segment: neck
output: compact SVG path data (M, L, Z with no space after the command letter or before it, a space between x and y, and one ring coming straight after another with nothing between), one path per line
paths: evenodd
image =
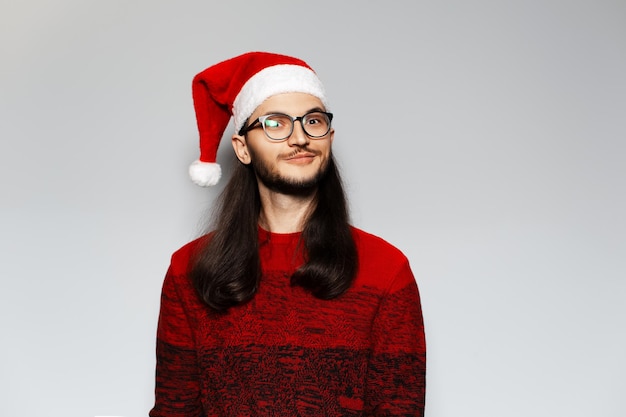
M275 233L290 233L301 232L314 203L315 193L308 195L289 195L270 190L261 184L259 184L259 192L261 204L261 210L259 216L259 225L266 230Z

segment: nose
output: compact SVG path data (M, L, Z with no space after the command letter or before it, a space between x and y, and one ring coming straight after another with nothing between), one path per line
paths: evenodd
M302 119L295 121L294 120L294 124L292 134L288 137L288 142L290 146L304 146L310 142L310 138L305 132L302 125Z

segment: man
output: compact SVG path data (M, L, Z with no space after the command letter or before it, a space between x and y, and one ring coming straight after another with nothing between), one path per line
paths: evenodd
M218 144L232 115L236 129L231 141L238 162L216 208L216 223L210 233L184 246L174 254L163 285L157 340L156 400L151 417L245 416L298 416L423 415L425 390L425 341L419 294L406 256L388 243L350 225L344 192L332 152L334 131L324 88L312 68L297 58L255 51L219 63L198 74L193 81L193 93L200 138L200 159L190 166L191 179L203 186L216 184L221 174L216 158Z

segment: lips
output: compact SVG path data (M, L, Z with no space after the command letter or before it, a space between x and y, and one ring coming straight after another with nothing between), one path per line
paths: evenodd
M283 158L284 160L297 162L298 161L304 161L312 159L318 155L320 153L315 151L307 150L299 150L292 152Z
M293 160L308 159L313 158L317 155L316 154L308 152L302 152L292 156L285 159L288 160Z

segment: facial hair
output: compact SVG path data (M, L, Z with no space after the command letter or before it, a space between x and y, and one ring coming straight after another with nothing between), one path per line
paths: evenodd
M282 194L298 196L309 196L315 193L320 182L324 177L328 170L328 158L323 164L318 171L313 177L306 179L296 179L284 177L277 172L273 171L269 163L258 157L253 148L249 147L250 156L252 157L252 167L258 180L271 190ZM310 150L303 146L297 153Z

